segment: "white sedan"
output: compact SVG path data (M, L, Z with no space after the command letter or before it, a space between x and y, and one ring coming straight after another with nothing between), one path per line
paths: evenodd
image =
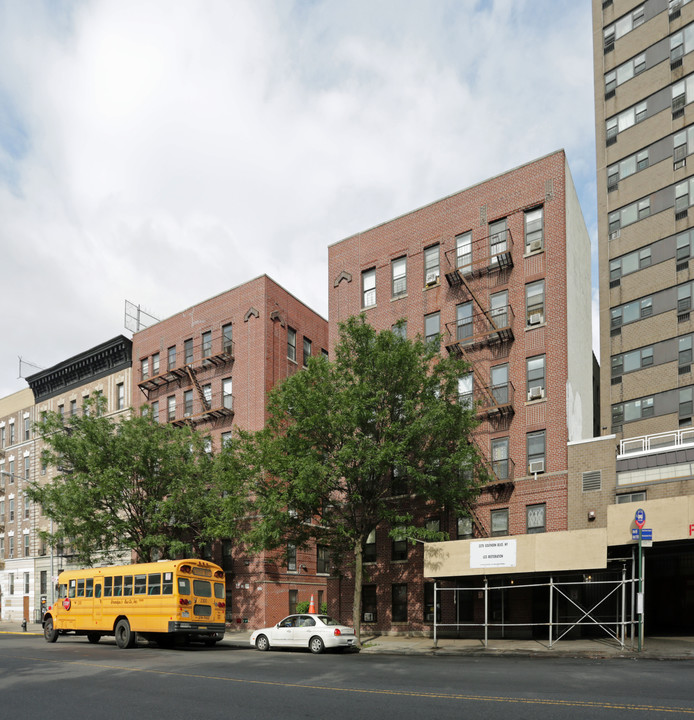
M297 614L288 616L273 627L265 628L254 631L250 639L250 644L262 651L266 651L271 647L291 647L308 648L314 653L321 653L327 648L347 648L356 646L356 638L353 628L343 625L326 615L308 614Z

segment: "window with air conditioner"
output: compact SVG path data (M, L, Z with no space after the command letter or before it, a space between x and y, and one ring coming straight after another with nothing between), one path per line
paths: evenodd
M529 210L524 213L525 245L526 249L526 253L536 252L542 249L543 243L543 206Z
M364 622L376 622L378 617L377 612L377 589L376 585L368 584L362 585L362 618Z
M526 359L526 365L527 396L529 401L543 399L545 394L545 366L546 360L545 355L541 355Z
M431 286L437 284L439 281L440 269L440 249L438 244L425 248L424 253L424 277L426 286Z
M529 326L539 325L544 322L545 300L545 283L543 279L526 285L525 288L526 314L526 324Z
M541 473L545 473L546 431L542 430L537 432L527 433L527 450L528 470L530 474Z

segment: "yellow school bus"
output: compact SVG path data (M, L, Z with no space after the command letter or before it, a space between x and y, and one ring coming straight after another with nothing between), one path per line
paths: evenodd
M197 559L180 560L106 567L62 572L59 577L59 598L46 612L43 621L44 638L51 644L62 634L86 635L90 643L97 643L102 636L114 636L119 648L131 648L136 644L137 634L163 645L172 644L177 637L186 640L200 640L210 647L223 637L225 630L225 574L220 567L208 561Z

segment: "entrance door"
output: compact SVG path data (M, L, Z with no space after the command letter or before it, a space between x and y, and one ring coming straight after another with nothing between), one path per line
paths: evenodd
M23 618L28 622L30 622L29 611L29 599L30 599L28 595L23 596Z

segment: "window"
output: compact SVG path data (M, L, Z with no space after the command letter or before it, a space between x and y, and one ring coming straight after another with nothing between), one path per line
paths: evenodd
M440 332L440 314L438 312L425 316L425 339L427 343L434 343L438 344L440 340L439 336Z
M468 373L458 379L458 403L465 408L473 408L473 373Z
M395 534L392 538L391 553L391 561L401 561L407 559L407 551L408 553L407 540L402 529L397 529Z
M501 536L509 534L509 519L508 508L495 510L491 510L491 536Z
M211 406L212 398L212 385L208 383L202 386L203 398L206 407L208 410Z
M141 361L141 378L143 381L149 379L149 358L142 358ZM72 400L71 402L71 408L72 406Z
M376 531L374 528L369 534L366 539L364 548L363 557L363 562L375 562L377 558L376 535Z
M491 386L492 394L498 405L506 405L510 403L509 381L508 370L508 363L491 367Z
M473 527L472 518L468 517L459 517L457 520L457 539L467 539L473 537Z
M157 352L152 355L152 376L158 376L160 369L160 354Z
M653 365L653 347L649 346L625 353L613 356L611 360L611 377L617 377L623 374L631 372Z
M692 335L679 338L678 357L678 367L689 367L692 362Z
M155 422L159 422L159 401L157 400L158 401L153 401L151 404L152 416Z
M402 339L406 339L407 335L407 320L400 320L398 323L392 326L392 332L398 337Z
M608 192L617 189L620 180L622 180L637 172L649 167L649 150L645 149L627 157L611 166L607 167L607 178Z
M362 622L369 623L377 622L377 589L376 585L362 585Z
M14 484L15 480L15 461L10 459L9 464L9 484Z
M223 448L231 446L232 442L232 431L229 431L221 433L221 447Z
M507 224L506 217L489 225L490 256L492 265L499 262L499 255L504 253L508 250L507 233Z
M525 286L526 314L526 326L531 327L539 325L544 322L545 310L545 281L541 280L536 282L530 283Z
M116 409L120 410L124 409L125 405L125 396L124 383L118 383L116 386Z
M407 494L409 489L408 479L406 473L402 471L397 467L393 467L391 473L391 496L399 496Z
M233 335L232 324L230 323L222 326L222 352L228 355L233 356Z
M473 302L471 301L456 305L456 341L469 341L473 336Z
M167 399L167 419L169 422L175 420L176 414L176 400L175 396L169 396Z
M58 405L58 412L61 418L61 420L64 416L64 406L65 405L62 404ZM3 445L4 447L4 442Z
M13 522L15 518L15 500L10 498L9 503L9 522Z
M407 293L407 257L402 257L391 261L392 283L392 296L395 297L401 296Z
M612 422L614 428L625 422L630 422L654 416L654 397L650 396L618 404L612 406Z
M222 380L222 385L223 407L226 409L233 410L232 380L232 378L226 378Z
M15 590L14 585L14 573L9 573L8 576L9 595L13 595ZM10 547L14 546L13 545L13 539L11 536L10 541ZM13 557L12 549L11 552L10 557Z
M205 358L210 357L212 353L212 335L211 331L206 331L202 333L202 357Z
M526 507L526 528L528 534L541 533L545 532L546 528L546 506L543 502L543 504L530 505Z
M287 356L290 361L296 362L296 330L288 326L287 337Z
M303 366L306 367L308 363L308 359L311 357L312 351L312 341L304 336L303 341Z
M545 355L542 355L527 359L526 373L527 383L527 397L528 401L532 401L541 399L545 397Z
M627 493L616 495L615 501L617 505L618 504L636 502L642 502L646 500L646 491L642 491L638 492Z
M544 473L545 469L546 435L546 431L528 433L527 438L527 447L528 469L529 474Z
M293 572L297 570L297 550L296 545L289 543L286 549L287 566L287 570Z
M30 557L30 536L28 533L23 535L24 541L24 557ZM25 582L26 580L25 589L25 593L28 594L28 573L25 573Z
M439 244L429 247L424 250L424 274L425 286L431 286L437 284L439 281L440 271L439 248Z
M288 614L291 615L296 614L297 610L298 594L298 590L294 589L290 589L288 592Z
M190 417L193 413L193 390L186 390L183 394L184 413L184 417Z
M456 236L456 267L464 274L471 272L472 268L472 232L468 232Z
M321 545L317 545L317 559L316 572L326 574L330 572L329 563L330 559L329 554L329 547Z
M184 341L184 361L186 365L193 363L194 356L193 343L193 339L188 339Z
M47 570L40 570L40 595L47 595Z
M610 282L618 281L622 277L642 269L651 265L652 259L652 252L651 247L645 247L610 261ZM685 233L686 237L688 242L688 233Z
M76 416L77 414L77 401L76 399L72 399L71 401L70 399L70 416Z
M679 389L679 418L690 418L693 414L693 409L694 391L692 387L688 387Z
M541 250L543 246L543 207L524 212L525 232L525 253L535 252Z
M27 483L30 479L31 473L31 464L30 457L28 456L24 458L24 479Z
M176 365L176 347L175 345L168 348L167 353L167 370L175 369Z
M608 219L609 232L611 236L622 228L632 224L649 216L650 214L650 198L646 198L637 201L609 214Z
M392 622L396 623L403 622L407 622L408 616L407 591L407 583L392 584Z
M694 99L694 75L691 75L672 85L672 112L675 117L683 113L684 107Z
M629 12L614 23L604 28L604 52L607 53L613 49L615 41L643 23L645 19L645 4Z
M605 97L611 97L614 93L616 87L626 82L642 72L646 69L646 56L644 52L637 56L623 63L615 69L609 72L604 74L605 90Z
M83 414L85 417L89 416L89 406L88 402L89 398L89 394L83 396L83 404L82 408L83 410Z
M607 145L616 141L617 135L638 123L646 119L648 108L648 99L641 102L606 120L606 131Z
M441 609L440 600L435 602L435 583L429 582L425 582L423 590L424 618L424 622L434 623L434 613L436 610L436 622L441 622Z
M490 295L490 316L493 324L496 329L502 329L510 326L509 317L508 291L503 291Z
M5 426L1 426L3 427L0 427L0 448L4 448L6 445L6 439ZM58 406L61 407L63 406Z
M510 478L509 467L509 437L491 439L491 450L492 468L497 478L503 480Z
M371 307L376 305L376 272L375 267L362 272L362 307L365 308Z
M646 297L612 309L611 312L611 328L614 329L652 315L653 311L652 302L652 298ZM679 310L679 300L678 302L678 312Z
M30 418L25 416L24 421L24 440L29 440L30 438Z

